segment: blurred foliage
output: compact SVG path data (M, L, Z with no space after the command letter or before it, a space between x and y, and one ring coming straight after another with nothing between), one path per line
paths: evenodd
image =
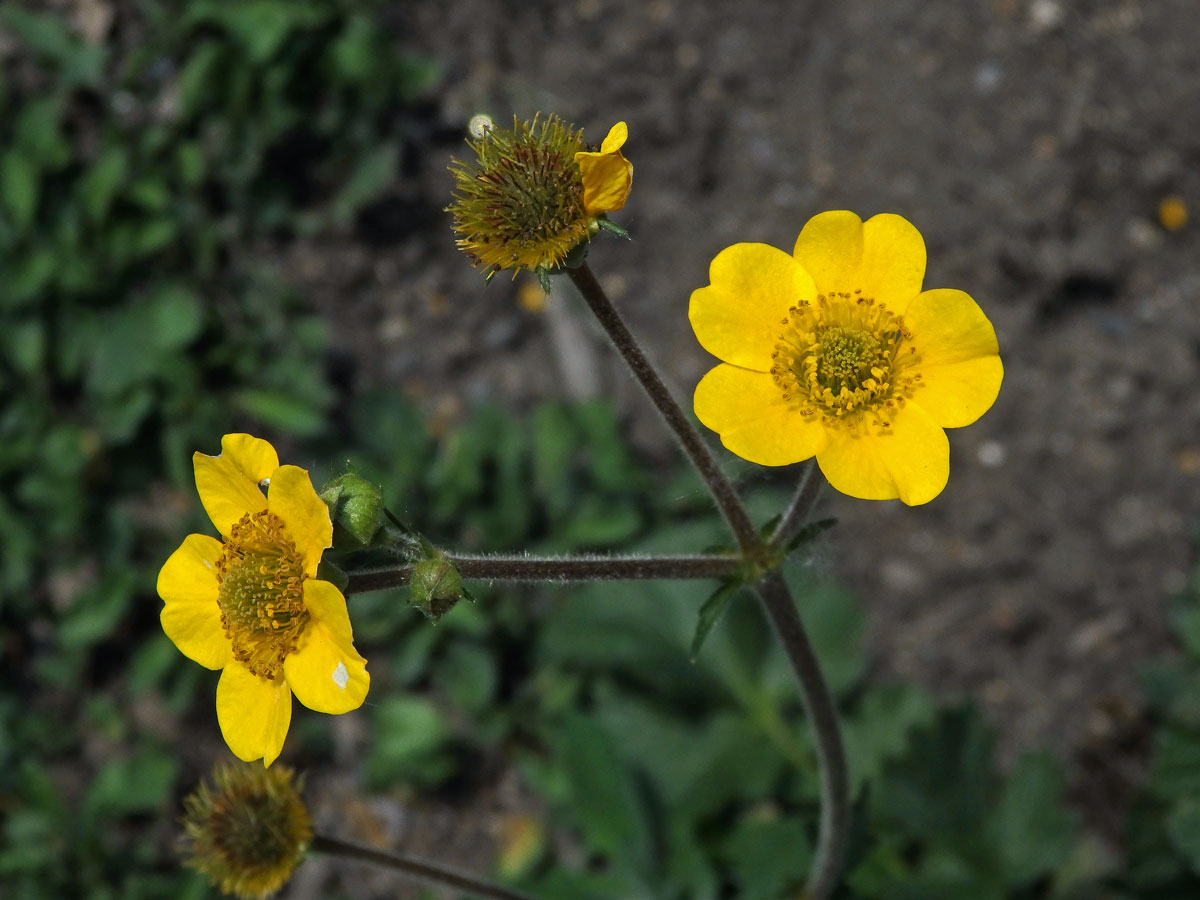
M0 883L4 897L187 897L170 854L177 770L166 723L187 713L203 676L160 639L153 588L155 571L179 533L204 527L197 507L163 483L188 484L192 450L213 447L222 432L248 426L303 437L324 429L334 396L325 374L323 329L267 264L264 251L292 237L348 226L400 176L404 111L437 79L434 65L398 50L398 38L378 25L370 3L335 0L255 0L248 2L137 0L96 6L118 18L105 40L86 41L63 9L30 4L0 4L5 53L0 74L0 675Z
M337 470L347 447L361 476L384 487L388 507L441 543L463 549L692 551L727 539L691 473L652 472L631 455L617 418L607 405L545 403L521 419L486 405L446 433L433 434L415 406L384 391L365 390L338 405L325 375L323 329L261 260L279 241L347 226L400 177L403 147L396 116L432 83L434 68L400 52L367 3L344 0L137 0L109 44L84 42L60 15L13 3L0 7L0 25L19 47L0 72L0 675L0 883L5 898L202 898L213 892L179 867L172 849L179 800L219 747L211 698L216 677L184 659L158 629L154 573L185 532L209 530L190 488L189 456L237 426L287 437ZM393 590L352 598L356 638L373 666L368 742L359 777L371 792L469 790L483 759L514 767L553 819L500 850L505 876L549 898L793 897L810 863L819 806L812 746L788 664L747 593L711 606L715 627L692 663L696 619L712 585L649 583L573 590L495 589L431 625ZM1156 722L1149 779L1130 816L1126 860L1117 860L1077 826L1058 761L1033 752L999 775L989 730L971 707L944 707L915 685L868 681L859 606L846 592L788 573L845 719L857 821L843 898L1185 898L1200 891L1200 578L1174 610L1184 654L1147 672L1147 700ZM299 711L287 753L315 769L332 759L326 721ZM762 521L783 499L765 487L750 500ZM193 725L212 739L188 743Z

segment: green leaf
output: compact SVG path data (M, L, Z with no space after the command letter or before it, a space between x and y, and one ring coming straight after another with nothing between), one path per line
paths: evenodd
M790 552L811 541L838 523L836 518L830 517L803 525L788 542L786 549Z
M0 203L11 219L19 234L27 232L32 224L36 215L40 191L39 173L36 167L22 151L13 148L0 157Z
M1065 777L1059 764L1046 753L1026 753L1006 778L994 817L999 846L1006 869L1014 886L1026 886L1061 865L1070 855L1075 837L1075 818L1064 805Z
M20 108L14 127L14 146L24 152L28 158L35 161L42 171L55 171L66 165L73 157L73 146L64 133L62 122L65 108L64 94L53 94L48 96L31 98Z
M932 725L936 715L936 706L929 694L918 686L904 683L870 685L851 714L844 719L843 728L847 755L850 766L852 789L856 796L865 785L879 778L888 760L899 759L908 750L913 732L918 727Z
M170 756L163 752L145 751L134 756L109 762L103 766L92 781L84 801L85 814L101 818L107 818L134 813L164 813L171 801L171 791L177 775L178 766Z
M583 833L592 850L617 858L630 856L644 862L649 856L650 838L645 812L631 773L624 765L616 743L610 735L587 716L572 713L562 720L552 737L556 759L569 787L568 814Z
M11 307L21 307L35 299L46 289L56 273L58 263L54 250L47 248L40 248L18 258L6 260L12 268L6 268L3 274L4 290L0 290L0 302L5 302Z
M492 701L497 686L498 676L495 659L485 648L461 641L457 641L447 646L445 655L439 663L434 681L443 686L457 706L468 713L477 715L484 712Z
M862 649L865 622L861 608L856 599L843 588L832 583L807 581L800 578L789 578L801 618L807 630L830 688L836 695L849 691L862 677L866 667Z
M1200 800L1200 731L1169 723L1159 729L1155 736L1155 747L1150 769L1149 788L1153 795L1166 801L1174 801L1185 797Z
M180 117L185 121L189 120L214 99L212 87L221 67L225 55L223 45L210 39L199 43L189 56L179 73L176 84Z
M75 37L65 25L60 17L49 12L37 13L26 10L15 4L8 4L0 8L0 23L8 27L33 51L58 66L67 81L88 84L95 84L102 76L107 52L103 46L87 44Z
M320 433L325 428L325 416L323 410L282 390L249 388L237 392L234 397L235 404L244 411L271 428L303 436L312 436Z
M1166 828L1172 844L1185 859L1193 873L1200 874L1200 798L1186 798L1172 809L1167 817Z
M361 207L376 199L392 184L396 177L400 153L399 145L394 142L383 142L361 158L331 202L331 215L336 223L345 224L352 220Z
M79 187L83 209L93 224L101 224L106 217L113 201L125 180L129 164L128 155L124 148L116 144L111 144L101 152L80 181Z
M220 2L193 2L189 7L187 18L188 24L209 23L222 27L239 42L250 62L255 65L263 65L273 57L295 31L320 23L326 17L319 6L299 0L244 0L230 4Z
M453 771L453 762L446 752L450 731L441 713L427 699L400 696L381 699L374 710L373 723L374 738L366 764L366 780L375 789L390 787L407 780L426 785L436 785Z
M741 820L725 842L722 849L740 889L737 894L740 900L776 900L780 897L796 895L798 886L807 874L812 862L812 851L808 823L794 818L782 819L749 818Z
M713 627L723 614L743 585L737 581L723 584L705 600L699 611L695 632L690 645L690 657L694 663L705 640Z

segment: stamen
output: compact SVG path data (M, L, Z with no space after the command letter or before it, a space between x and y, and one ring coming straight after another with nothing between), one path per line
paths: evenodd
M302 558L293 541L288 538L283 521L273 513L264 511L245 515L234 525L217 562L218 578L218 599L223 627L231 642L234 656L258 676L273 679L279 675L286 656L296 648L310 617L303 601L302 583L305 577Z
M820 414L824 424L856 432L861 426L888 432L895 411L916 386L920 376L905 374L919 359L915 347L905 343L912 338L901 320L872 298L863 296L861 289L817 295L815 304L804 302L790 309L772 356L771 373L785 401L797 405L799 413L807 418Z

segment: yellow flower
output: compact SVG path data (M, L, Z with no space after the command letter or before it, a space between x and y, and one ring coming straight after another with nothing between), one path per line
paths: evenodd
M468 142L476 158L472 163L454 159L451 169L457 190L447 211L452 213L457 244L476 266L487 267L489 277L501 270L549 271L558 267L600 227L599 214L624 207L632 181L632 166L619 151L628 134L624 122L613 126L598 152L586 151L581 132L555 116L524 122L514 121L512 129L486 127L477 139Z
M583 185L583 199L586 212L592 216L605 212L619 210L624 207L632 186L633 165L622 155L620 148L627 142L628 126L622 121L612 127L602 144L599 152L580 151L576 153L574 158L580 169Z
M300 783L291 769L282 765L270 770L226 762L215 767L213 783L203 783L185 799L184 830L186 864L207 876L220 890L244 898L262 898L278 890L290 877L297 864L302 860L313 838L312 818L300 795Z
M161 568L156 587L165 604L160 617L165 633L185 655L209 669L222 669L216 699L218 720L225 740L235 755L246 762L261 758L267 767L279 756L290 722L292 692L308 708L335 715L359 708L370 686L365 660L355 651L345 598L333 584L314 578L323 551L333 543L330 512L314 491L306 469L281 465L270 443L243 433L224 436L221 456L194 455L193 462L200 500L225 542L200 534L189 535ZM266 497L259 488L262 483L270 484Z
M720 434L723 445L739 456L762 465L785 465L815 456L827 480L841 492L863 499L900 499L910 506L927 502L942 492L949 475L949 444L943 429L971 424L993 404L1004 375L994 329L973 299L960 290L921 290L927 254L920 233L900 215L880 214L863 223L853 212L833 211L814 216L802 229L792 255L764 244L738 243L719 253L710 266L710 285L692 292L688 317L702 346L724 361L700 380L693 403L699 421Z

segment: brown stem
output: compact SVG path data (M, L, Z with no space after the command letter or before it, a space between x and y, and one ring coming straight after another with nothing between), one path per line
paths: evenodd
M698 579L725 579L734 576L743 564L740 557L731 555L645 556L604 557L598 556L545 557L447 554L446 559L454 564L463 579L492 581L569 583L603 580ZM347 594L407 585L412 566L393 569L351 574Z
M316 834L310 845L310 850L353 860L370 863L395 870L427 883L455 888L476 896L494 898L498 900L537 900L531 896L456 871L434 863L344 842L340 840Z
M786 511L782 516L770 538L770 546L777 548L785 547L790 539L808 522L823 490L824 480L819 473L815 458L803 464L796 491Z
M771 571L758 582L756 589L784 646L799 681L806 715L814 730L821 778L821 813L816 854L806 885L807 897L818 900L830 897L838 883L848 843L851 811L850 807L848 770L835 702L821 672L819 663L796 609L789 590L779 571Z
M572 280L639 383L646 392L696 469L703 478L743 551L756 552L760 547L759 537L732 485L712 456L708 448L643 352L585 261L579 268L567 270Z

